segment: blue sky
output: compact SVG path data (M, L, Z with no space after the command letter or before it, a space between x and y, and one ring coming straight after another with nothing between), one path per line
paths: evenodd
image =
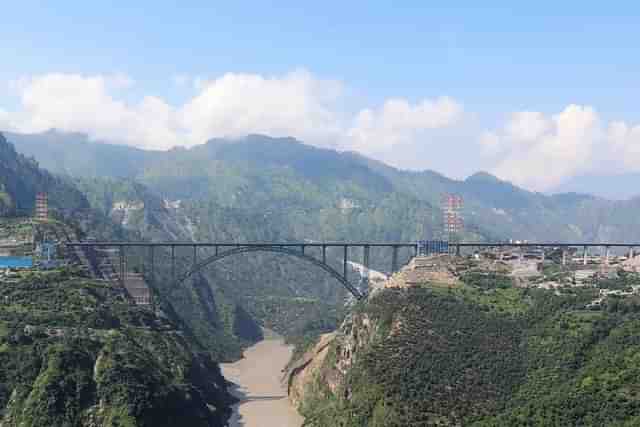
M189 1L187 6L175 6L179 2L150 1L125 2L47 1L24 0L3 5L3 20L0 30L0 87L5 88L20 80L55 73L88 76L126 75L135 83L123 88L111 88L110 97L135 105L146 96L158 97L177 110L190 101L203 87L175 84L176 76L212 81L228 72L280 78L296 70L306 70L315 80L340 82L343 94L331 111L347 111L356 116L360 110L381 108L388 99L399 98L412 105L446 96L461 105L466 115L465 125L443 136L439 129L432 137L438 139L482 138L488 131L503 140L513 112L540 112L547 121L573 104L594 109L605 134L611 121L624 121L631 130L639 120L640 72L640 4L636 2L481 2L462 3L413 1L397 2L231 2ZM7 89L0 109L12 114L10 124L25 120L25 94ZM504 170L489 161L478 165L466 158L464 171L481 168ZM585 160L573 170L563 172L561 178L593 168L593 160ZM427 163L406 165L411 168L436 167ZM529 182L511 172L504 177ZM92 132L85 123L79 130ZM408 144L412 141L396 140L396 144ZM390 160L402 166L404 159ZM31 122L50 123L50 119Z

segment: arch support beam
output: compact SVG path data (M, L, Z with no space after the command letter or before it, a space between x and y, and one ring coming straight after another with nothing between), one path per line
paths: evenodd
M343 276L328 264L309 255L300 250L291 249L280 246L266 245L262 246L239 246L216 254L194 264L191 270L173 282L177 285L182 283L194 274L211 264L226 257L244 253L261 252L268 252L285 254L302 259L315 265L327 272L337 280L352 294L358 299L364 298L364 295L356 288L347 281L347 251L348 245L344 245L344 274Z

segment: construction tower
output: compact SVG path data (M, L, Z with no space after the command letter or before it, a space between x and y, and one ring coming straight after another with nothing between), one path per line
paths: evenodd
M463 207L463 199L460 195L444 194L441 200L441 208L443 215L443 238L448 241L456 240L462 232L464 224L461 211Z
M43 192L39 192L36 194L35 213L35 219L45 221L48 219L48 197L47 193Z

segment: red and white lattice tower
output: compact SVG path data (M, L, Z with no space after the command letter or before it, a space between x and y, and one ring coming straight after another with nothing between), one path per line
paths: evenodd
M443 237L448 240L452 240L463 231L464 224L461 212L463 207L463 199L461 196L450 194L443 194L441 201L441 208L443 215Z
M46 221L48 218L48 198L47 193L40 192L36 194L35 213L35 219L40 220Z

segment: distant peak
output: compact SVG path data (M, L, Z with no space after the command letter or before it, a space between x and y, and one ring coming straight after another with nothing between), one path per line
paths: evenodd
M265 142L275 142L273 141L300 144L301 142L294 138L289 136L285 137L274 137L262 134L249 134L243 138L239 138L239 140L244 140L252 142L256 142L260 143Z
M465 181L470 182L502 182L502 180L501 180L495 176L485 171L479 171L467 177Z

